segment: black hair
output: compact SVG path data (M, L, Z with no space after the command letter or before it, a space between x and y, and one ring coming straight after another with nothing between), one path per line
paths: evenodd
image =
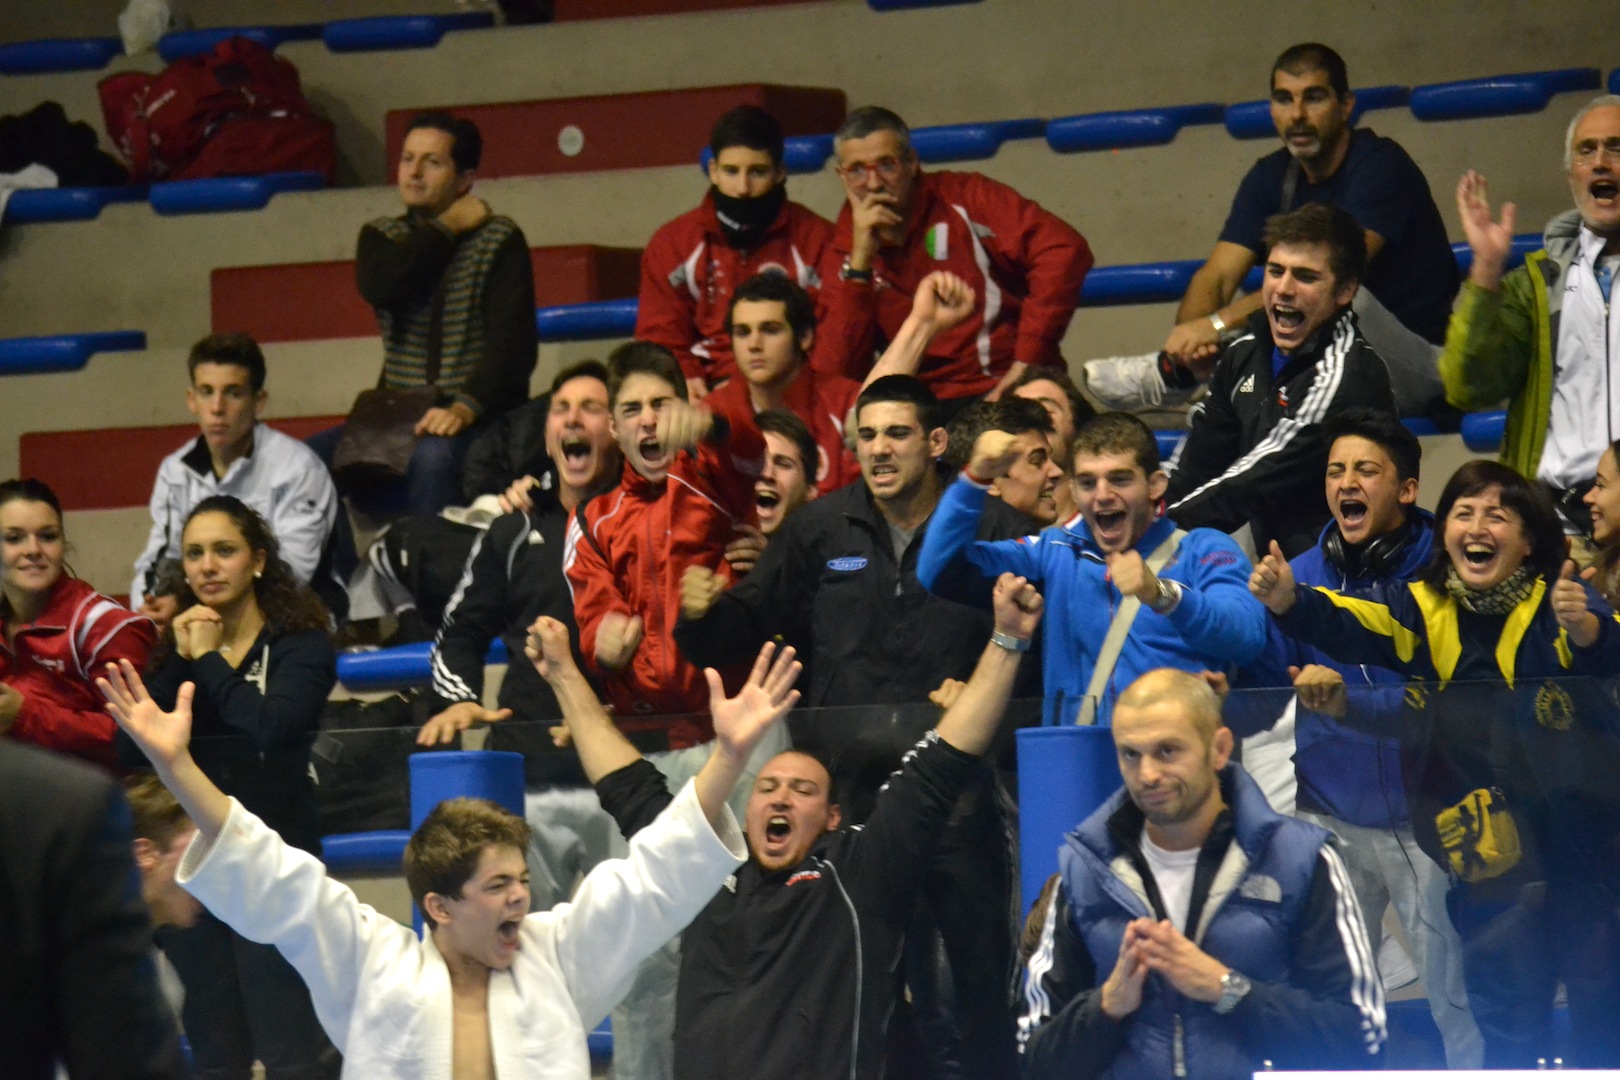
M571 365L561 370L550 383L549 392L554 394L565 384L577 378L593 378L607 385L609 381L609 373L607 367L600 361L593 359L586 359Z
M727 148L739 146L769 154L773 166L781 167L784 155L784 137L779 123L769 112L755 105L740 105L722 115L712 129L709 144L710 153L716 158Z
M1395 466L1398 481L1419 480L1422 449L1418 438L1393 413L1370 408L1352 408L1328 415L1321 424L1326 447L1331 448L1334 442L1343 437L1359 437L1378 445L1386 452Z
M939 406L938 399L924 382L912 375L894 374L877 379L863 389L855 401L855 415L858 421L861 413L867 405L883 402L905 403L914 406L925 436L939 426Z
M405 134L424 128L442 131L451 137L451 158L458 172L463 173L476 170L481 162L482 146L482 136L477 126L472 120L456 117L444 111L434 111L416 115L408 124Z
M947 445L942 461L953 469L961 469L971 461L973 449L982 433L992 430L1002 431L1015 436L1034 431L1052 436L1054 428L1050 415L1038 401L1006 395L997 401L977 401L958 414L947 427Z
M665 347L647 341L633 340L616 347L609 356L607 363L608 376L607 383L610 407L616 406L619 394L625 381L634 374L649 374L668 382L679 399L683 401L689 400L686 379L673 353Z
M251 388L255 394L263 390L266 380L266 364L262 351L254 338L245 332L211 334L193 345L187 359L188 375L194 384L196 368L203 363L239 366L247 371Z
M1030 365L1007 389L1004 399L1026 385L1041 381L1048 381L1058 386L1067 398L1073 418L1073 425L1076 431L1084 422L1097 414L1095 409L1084 396L1066 369L1039 365Z
M1321 245L1328 248L1330 269L1337 285L1362 280L1367 260L1365 233L1353 215L1341 208L1322 203L1313 203L1288 212L1274 215L1266 220L1262 234L1262 241L1268 251L1279 245Z
M819 479L820 456L816 441L807 424L796 414L785 408L762 410L754 418L757 426L762 433L772 433L787 439L794 445L801 459L801 465L808 482L813 486Z
M1564 535L1558 514L1550 498L1540 485L1526 479L1511 467L1494 460L1476 459L1461 466L1447 482L1435 510L1436 526L1443 530L1450 512L1458 501L1497 487L1502 506L1519 516L1522 529L1532 548L1524 563L1550 583L1558 577L1567 554ZM1437 537L1430 562L1420 572L1419 578L1436 590L1444 590L1451 559L1442 540Z
M52 489L45 482L32 478L20 478L0 482L0 506L13 501L26 501L43 503L50 507L60 522L63 517L60 501Z
M1308 42L1291 46L1278 56L1272 67L1268 95L1275 85L1275 77L1278 71L1297 76L1314 71L1321 71L1327 74L1330 86L1341 101L1350 93L1346 66L1342 57L1333 49L1320 43Z
M805 290L785 274L777 271L766 271L749 278L734 290L728 311L727 322L728 333L734 316L736 305L740 302L778 302L783 305L785 318L797 343L816 327L814 302Z
M251 552L265 554L265 566L253 583L254 594L267 628L274 634L330 629L330 615L323 603L310 587L301 583L281 556L279 542L270 526L259 513L234 496L214 494L198 502L186 516L185 526L204 513L221 513L230 520ZM188 581L179 598L180 609L184 610L199 603ZM182 532L182 564L184 558L183 527Z

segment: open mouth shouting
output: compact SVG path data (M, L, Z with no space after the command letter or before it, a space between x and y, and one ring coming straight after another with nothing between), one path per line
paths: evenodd
M791 822L787 816L782 814L774 814L767 819L764 832L764 856L775 857L783 855L789 848L794 830Z
M1598 176L1593 179L1588 188L1589 193L1594 202L1607 209L1613 209L1620 204L1620 182L1609 176Z
M1464 583L1474 588L1485 588L1495 584L1507 574L1501 563L1501 552L1495 544L1481 540L1467 540L1462 545L1461 552L1462 558L1456 562L1456 568Z
M1338 517L1341 533L1348 542L1358 543L1365 538L1365 533L1369 523L1368 517L1369 509L1366 503L1358 497L1343 497L1338 502Z
M1124 509L1099 509L1094 511L1091 525L1094 540L1104 552L1123 551L1128 547L1130 529L1129 516Z

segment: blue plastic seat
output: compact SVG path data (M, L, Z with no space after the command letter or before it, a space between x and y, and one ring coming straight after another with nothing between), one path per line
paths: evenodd
M1620 67L1611 72L1607 85L1609 93L1620 94Z
M1477 453L1496 453L1499 449L1505 434L1506 410L1493 411L1469 414L1463 417L1460 426L1460 433L1468 450Z
M1233 137L1243 139L1276 137L1276 130L1271 118L1269 100L1259 100L1228 106L1224 114L1224 126ZM1355 90L1356 103L1351 115L1353 124L1367 111L1408 105L1411 88L1389 85Z
M369 832L334 834L322 838L322 858L329 871L338 875L371 876L396 876L401 874L404 851L411 834L408 830L381 830Z
M949 125L911 129L911 143L921 161L933 164L987 159L995 156L1005 141L1040 137L1045 131L1046 121L1038 117L1011 120Z
M336 52L375 51L428 48L438 44L447 31L488 28L494 25L494 15L489 12L466 12L441 15L392 16L339 20L326 24L321 36L329 50Z
M1601 72L1595 68L1571 68L1549 71L1503 75L1416 87L1411 91L1410 106L1414 116L1426 121L1475 118L1538 112L1545 108L1554 94L1597 89L1601 86Z
M125 185L114 187L89 187L25 190L14 192L5 208L4 220L6 224L19 224L90 220L96 218L109 203L146 201L149 191L147 185Z
M1543 236L1538 233L1526 233L1515 235L1504 270L1510 270L1522 264L1527 255L1543 247ZM1473 254L1471 249L1465 241L1452 244L1452 250L1460 269L1466 274L1471 267Z
M613 1039L610 1018L604 1018L597 1028L587 1034L587 1046L589 1055L594 1059L603 1060L611 1058L613 1050Z
M1437 435L1441 433L1439 426L1431 419L1424 417L1410 417L1402 419L1402 424L1413 434L1420 437Z
M159 41L157 48L159 54L166 63L172 63L182 58L209 53L222 41L238 36L250 39L273 51L286 41L316 40L323 36L324 24L298 24L286 26L263 26L229 27L176 31L165 34Z
M631 336L634 332L638 303L635 297L540 308L535 313L540 341L577 341L611 339Z
M1051 120L1046 127L1046 140L1053 150L1066 153L1168 144L1184 126L1221 122L1224 108L1216 102L1163 108L1085 114Z
M0 73L14 75L99 70L124 51L121 39L114 37L77 39L52 39L0 45Z
M172 215L251 210L262 209L274 195L284 192L318 190L326 185L322 173L311 171L268 174L264 176L215 178L158 182L151 185L147 199L158 214Z
M1156 430L1154 434L1157 442L1162 461L1169 461L1178 449L1188 433L1186 430Z
M117 331L64 335L0 339L0 375L15 375L70 371L82 369L92 355L100 352L139 351L146 349L146 335L139 331Z
M344 687L352 691L389 690L429 684L431 677L430 659L432 650L432 642L419 642L385 649L340 654L337 664L338 679ZM507 664L509 657L503 641L495 639L485 656L485 664Z

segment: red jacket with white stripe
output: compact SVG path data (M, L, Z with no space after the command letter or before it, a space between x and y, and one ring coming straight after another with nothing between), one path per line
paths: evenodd
M764 461L764 441L750 417L739 423L717 422L716 435L693 452L679 452L665 481L650 483L626 462L620 485L582 505L570 525L562 563L573 591L581 656L600 679L621 726L633 730L635 716L687 714L668 726L671 748L683 748L711 740L707 684L701 670L678 652L673 631L680 614L681 578L688 566L702 565L730 579L724 551L740 525L758 526L754 486ZM625 667L617 671L602 669L595 662L596 637L604 617L611 612L643 618L643 637ZM727 679L728 690L735 691L741 680Z
M13 624L0 618L0 680L20 693L25 700L8 733L13 738L110 766L117 762L113 747L115 723L105 710L105 700L93 683L106 664L127 658L138 670L144 668L157 636L154 625L148 619L125 608L79 579L63 576L55 585L44 609L34 622L15 627L15 636L7 643Z
M991 391L1014 362L1061 367L1060 345L1079 300L1080 288L1094 260L1085 238L1069 224L1006 185L972 172L918 172L907 235L903 245L881 247L874 259L871 285L829 277L821 298L835 321L820 328L824 338L835 332L843 339L815 352L817 362L842 363L841 375L861 379L871 368L878 336L891 340L909 314L916 287L928 273L942 269L962 277L977 292L974 314L933 341L917 372L942 399L975 396ZM851 211L846 202L836 224L836 265L841 266L853 246Z
M753 275L775 269L787 275L816 298L823 282L836 274L842 257L832 252L832 224L804 207L788 200L755 245L745 250L729 245L716 216L712 197L706 194L701 205L663 225L654 234L643 252L635 338L662 345L674 353L688 378L701 376L712 386L736 374L728 325L729 308L734 289Z
M816 471L816 488L821 494L843 486L860 477L860 467L846 441L846 419L859 394L860 384L852 379L816 372L806 364L783 392L784 406L805 422L815 439L819 453L819 461L812 464ZM734 423L751 418L754 412L746 379L738 376L704 400L714 411Z

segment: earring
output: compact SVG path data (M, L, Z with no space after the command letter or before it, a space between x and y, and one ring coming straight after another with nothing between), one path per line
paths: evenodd
M254 572L254 578L258 579L262 578L263 574L262 570Z

